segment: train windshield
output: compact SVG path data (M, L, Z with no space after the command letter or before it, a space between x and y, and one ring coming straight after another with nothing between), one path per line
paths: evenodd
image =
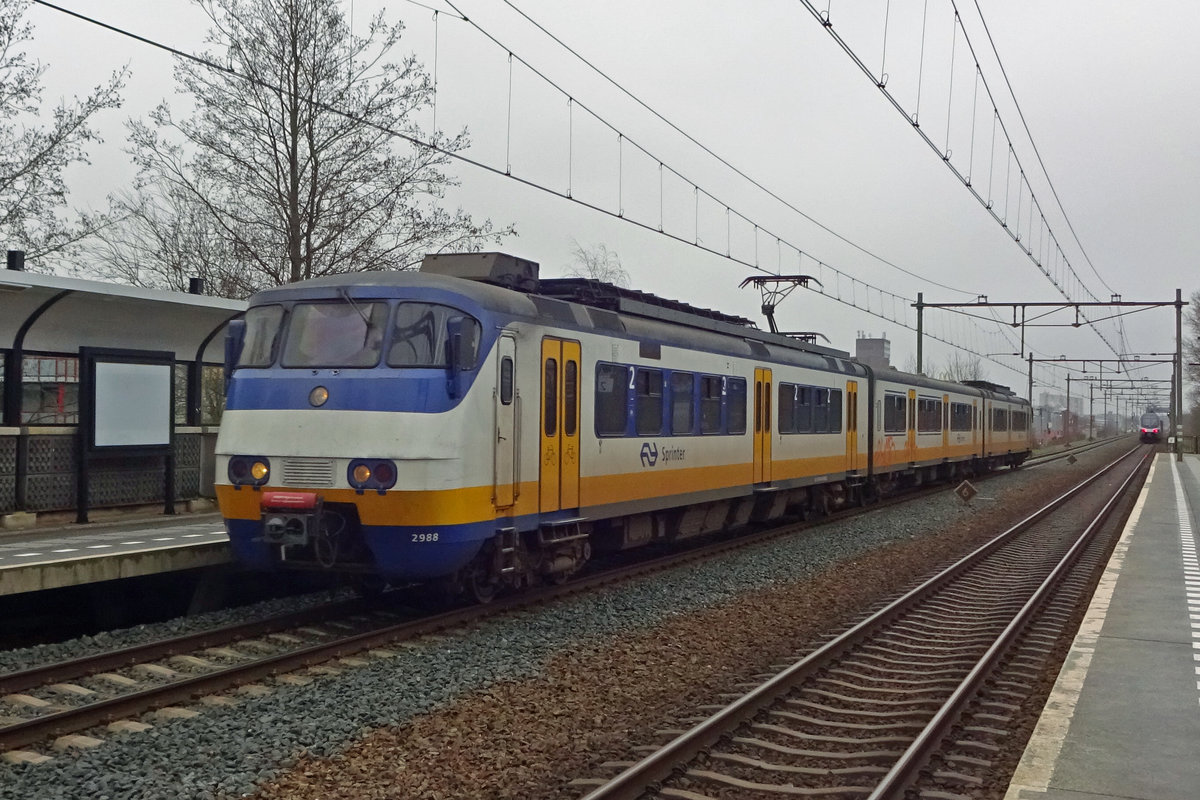
M1148 413L1142 415L1140 425L1144 428L1159 428L1161 423L1160 418L1157 414Z
M273 363L276 356L284 311L282 305L256 306L247 310L244 317L246 325L244 342L237 366L242 367L265 367Z
M292 310L288 324L288 334L284 348L282 362L283 367L318 367L341 368L371 367L379 363L388 309L386 303L353 301L346 297L343 302L297 303Z
M447 335L449 322L455 318L463 320L459 366L474 365L477 359L480 335L480 326L477 320L454 308L438 304L415 302L402 302L397 305L387 358L388 365L395 367L445 367L448 363Z

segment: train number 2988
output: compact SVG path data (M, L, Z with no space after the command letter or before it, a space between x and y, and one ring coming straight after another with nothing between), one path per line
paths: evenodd
M412 543L419 543L436 542L439 538L439 532L431 532L429 533L412 533Z

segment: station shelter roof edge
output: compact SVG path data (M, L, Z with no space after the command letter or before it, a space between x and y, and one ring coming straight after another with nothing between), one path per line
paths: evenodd
M245 301L138 287L93 280L0 269L0 349L12 349L21 328L46 303L63 294L31 323L22 344L24 352L77 353L82 346L171 351L178 360L195 360L198 348L211 336L202 356L205 361L220 362L223 357L223 336L211 334L246 309Z

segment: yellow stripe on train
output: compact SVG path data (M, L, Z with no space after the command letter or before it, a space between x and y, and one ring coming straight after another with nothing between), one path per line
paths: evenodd
M514 506L496 508L493 486L480 486L443 490L404 491L390 490L381 495L373 491L359 493L351 489L316 489L324 502L356 505L361 523L368 525L448 525L473 523L498 518L538 513L538 482L526 480L517 487ZM668 498L672 496L751 485L753 481L753 466L750 461L731 465L662 469L645 469L635 472L597 476L581 476L579 503L583 507ZM845 453L830 456L772 460L772 478L774 482L821 476L839 477L846 471L848 462ZM215 488L223 516L230 519L259 519L262 493L251 488L220 485ZM912 453L919 460L970 456L978 447L968 444L947 447L921 448ZM899 449L888 453L876 453L879 467L896 466L907 462L908 452ZM280 487L262 487L267 491ZM307 490L289 487L283 490ZM858 459L865 462L865 452Z

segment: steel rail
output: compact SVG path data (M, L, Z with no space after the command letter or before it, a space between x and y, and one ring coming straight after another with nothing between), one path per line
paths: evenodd
M1026 468L1038 467L1044 464L1081 454L1128 437L1133 434L1121 435L1076 445L1057 453L1053 453L1031 456L1022 466Z
M796 685L822 669L827 661L867 639L875 630L903 614L918 600L953 580L977 561L1051 514L1141 448L1135 447L1030 515L865 619L819 647L791 666L587 794L580 800L634 800L667 778L679 767L713 746L730 730L745 722L786 694Z
M233 686L345 656L404 638L409 638L478 619L480 609L503 610L503 602L498 606L464 608L420 620L399 623L282 653L258 658L252 663L237 665L111 698L100 700L80 707L29 719L0 729L0 750L26 746L50 737L81 730L135 714L190 700L197 696L220 692Z
M228 644L241 639L252 638L301 626L316 624L341 616L367 612L374 610L360 598L340 603L320 606L252 621L239 623L98 653L60 662L0 674L0 696L24 691L42 685L63 682L93 674L127 667L135 664Z
M1049 598L1099 529L1105 523L1136 477L1142 472L1146 461L1153 457L1153 452L1146 453L1031 596L933 717L867 799L882 800L900 797L939 745L988 674L993 671L1008 649L1029 624L1039 606Z

